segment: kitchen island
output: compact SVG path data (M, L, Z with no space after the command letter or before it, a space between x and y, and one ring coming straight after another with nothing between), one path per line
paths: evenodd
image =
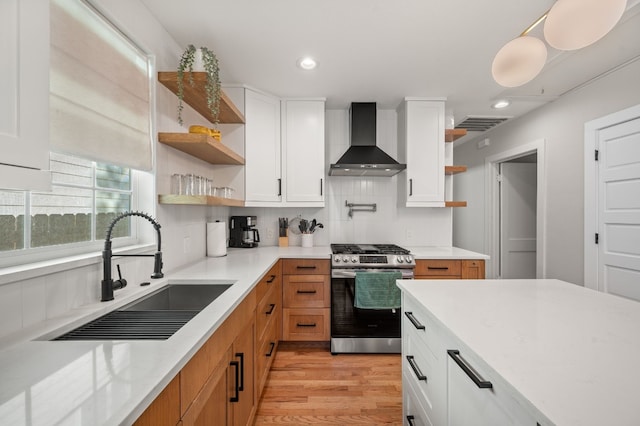
M403 390L405 394L405 410L415 410L435 424L464 424L464 419L474 418L473 424L590 425L640 425L640 410L637 394L640 372L636 367L640 354L640 303L555 280L398 281L403 293L403 309L410 312L411 322L407 317L403 324ZM475 372L479 382L488 382L492 385L480 389L456 363L460 356ZM414 378L415 365L425 379ZM411 356L411 364L404 359Z
M256 249L230 249L227 256L219 258L206 258L175 271L168 271L165 278L152 281L151 286L141 287L133 284L115 292L115 300L108 302L96 302L71 311L60 317L45 321L13 335L0 338L0 425L74 424L79 425L116 425L133 423L219 328L278 260L288 258L329 259L331 249L327 246L310 248L292 247L263 247ZM166 341L48 341L54 337L133 301L170 283L233 283L230 288ZM486 259L484 255L449 247L412 247L418 259Z

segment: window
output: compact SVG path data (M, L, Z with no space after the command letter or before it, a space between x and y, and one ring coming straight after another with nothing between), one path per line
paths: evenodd
M52 173L52 191L45 193L38 192L0 191L0 252L13 252L46 247L103 241L108 226L119 213L133 209L133 173L131 169L104 164L64 154L51 153L50 165ZM127 218L118 222L112 233L112 237L133 237L130 222Z
M153 189L152 162L152 114L154 102L153 63L149 55L107 19L88 0L55 0L51 2L50 120L50 167L52 174L52 189L48 193L0 190L0 268L75 255L101 251L108 226L120 212L141 209L153 214L154 201L153 190L143 192L137 190L138 185ZM129 217L117 222L112 232L114 248L141 243Z

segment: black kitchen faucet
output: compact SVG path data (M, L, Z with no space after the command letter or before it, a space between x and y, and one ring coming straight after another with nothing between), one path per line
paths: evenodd
M114 289L120 289L126 286L126 281L120 276L118 280L114 281L111 275L111 259L113 255L111 247L112 246L111 235L114 227L117 222L122 219L129 216L138 216L147 219L154 227L157 233L157 250L155 254L120 254L117 256L144 257L155 257L154 270L151 278L155 279L163 277L162 268L163 263L162 261L160 224L154 219L146 213L129 211L118 215L110 224L107 231L104 248L102 253L103 263L103 279L101 283L102 296L101 301L109 301L114 299Z

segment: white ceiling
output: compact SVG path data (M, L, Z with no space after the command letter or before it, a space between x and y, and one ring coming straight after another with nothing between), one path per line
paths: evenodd
M541 74L529 83L519 88L507 89L496 84L491 75L491 64L496 53L504 44L518 35L552 6L553 0L232 0L187 0L175 1L141 0L179 44L210 47L220 59L222 83L243 83L282 97L322 96L327 98L327 108L346 108L352 101L376 101L379 108L395 108L405 96L447 97L447 113L454 115L456 125L468 116L519 116L555 99L564 93L640 55L640 0L628 0L627 11L616 28L596 44L576 52L558 52L550 48L548 62ZM304 71L296 67L296 60L305 55L313 56L320 64L314 71ZM498 111L490 108L491 102L505 96L513 101L509 108ZM530 35L542 36L541 26ZM474 138L479 133L471 132L465 139Z

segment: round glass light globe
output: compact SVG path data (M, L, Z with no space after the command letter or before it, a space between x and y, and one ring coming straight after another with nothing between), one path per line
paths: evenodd
M496 55L492 64L492 74L496 82L502 86L507 87L515 87L520 86L530 81L539 74L546 62L547 56L547 50L545 44L537 38L529 36L521 36L511 41L501 48Z

